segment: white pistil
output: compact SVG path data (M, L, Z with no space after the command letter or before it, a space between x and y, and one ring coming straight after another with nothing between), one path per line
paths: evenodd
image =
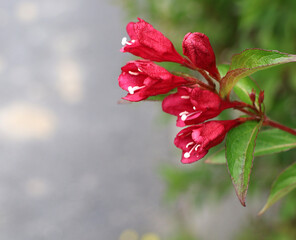
M191 153L193 150L197 151L197 149L198 149L200 145L199 144L195 144L191 149L189 152L185 152L184 154L184 158L189 158Z
M128 42L126 37L123 37L121 43L123 46L126 45L133 45L131 44L135 42L135 40L131 40L132 43Z
M196 108L197 107L193 106L193 110L196 110Z
M181 99L189 99L191 97L187 96L181 96Z
M182 115L181 118L182 121L185 121L187 119L187 115Z
M138 70L139 72L143 72L142 71L139 67Z
M133 86L135 87L130 86L129 85L128 90L130 94L134 94L135 91L141 89L145 87L146 86L139 86L141 87L137 86Z
M178 115L181 116L181 120L184 121L186 120L188 112L186 111L182 112Z
M125 37L123 37L121 43L123 46L126 45L127 41L127 38Z
M194 115L196 112L192 112L190 113L186 111L182 112L179 114L181 116L181 120L184 121L190 116Z
M129 74L131 75L135 75L135 76L140 74L137 72L128 71Z

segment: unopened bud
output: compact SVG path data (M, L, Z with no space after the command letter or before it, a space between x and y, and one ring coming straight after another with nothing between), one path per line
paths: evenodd
M253 88L252 91L249 95L250 99L251 99L252 103L254 103L256 98L255 90Z
M264 91L260 91L258 100L259 104L262 104L264 100Z

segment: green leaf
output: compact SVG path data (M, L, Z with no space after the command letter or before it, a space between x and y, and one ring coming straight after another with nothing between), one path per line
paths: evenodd
M250 75L257 71L261 70L277 65L285 63L294 62L296 61L296 55L286 54L288 53L283 53L273 50L274 51L259 49L248 49L232 57L232 63L231 61L230 69L227 73L221 80L220 92L220 96L223 97L227 96L239 80L240 79Z
M289 149L294 148L296 147L296 136L293 135L287 132L277 129L274 128L269 130L261 131L258 135L256 143L255 154L255 156L260 156L268 154L276 153L289 150Z
M233 89L235 93L239 98L242 101L249 104L252 104L249 95L252 91L252 89L254 89L256 93L256 102L257 102L260 90L259 86L250 78L249 77L245 77L239 80ZM228 71L230 66L228 65L223 64L218 66L218 69L221 75L221 76L225 76Z
M236 193L242 205L245 206L245 200L247 192L250 176L251 171L253 163L255 143L258 132L263 122L248 121L229 131L226 138L226 156L229 173L230 173L234 187L235 187Z
M159 95L151 96L144 101L164 101L162 100L170 94L161 94Z
M220 149L212 154L210 154L204 162L210 164L224 164L226 163L225 154L225 149L224 147Z
M226 64L221 64L217 66L219 72L222 78L223 77L224 77L228 71L230 67L230 65Z
M268 208L278 201L283 197L294 189L296 188L296 163L294 163L280 174L273 184L271 190L271 191L266 204L258 214L260 215L264 213Z

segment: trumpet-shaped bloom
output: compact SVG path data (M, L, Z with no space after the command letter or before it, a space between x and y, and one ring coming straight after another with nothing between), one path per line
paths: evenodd
M177 87L189 83L184 78L174 75L169 72L165 69L150 61L144 60L139 60L135 61L131 61L121 68L122 72L118 79L120 87L128 92L127 96L122 99L137 102L145 99L151 96L168 93L168 92Z
M225 121L212 121L206 122L201 124L188 127L180 131L177 135L174 142L176 146L182 150L182 155L181 162L186 164L187 163L192 163L201 159L208 153L209 149L217 145L222 142L225 137L227 132L234 127L241 123L236 120L227 120Z
M154 29L152 25L139 18L138 17L139 22L131 22L127 25L126 29L129 36L131 40L127 42L127 38L122 38L122 44L124 45L121 49L122 52L128 52L140 57L153 61L160 62L165 61L174 62L182 64L186 61L175 49L171 41L167 38L160 32L158 30Z
M217 116L224 110L238 105L238 102L231 102L222 100L217 94L207 90L196 87L193 89L186 87L180 87L177 92L168 96L163 100L162 107L164 112L177 116L177 126L182 127L188 125L196 124L201 123L209 119L213 118Z

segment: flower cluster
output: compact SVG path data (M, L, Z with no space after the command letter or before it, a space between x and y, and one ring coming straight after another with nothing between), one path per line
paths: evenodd
M130 22L126 27L130 40L123 38L122 41L123 46L120 52L128 52L145 60L139 60L131 61L121 68L122 71L118 79L120 87L128 92L123 99L134 102L140 101L156 95L170 93L173 89L177 89L175 92L165 97L162 103L162 108L164 112L177 116L177 126L182 127L189 126L178 133L174 141L175 145L183 151L181 159L182 163L192 163L202 158L208 153L209 149L221 143L228 131L242 122L241 119L218 121L217 120L207 121L218 116L224 109L241 107L241 102L228 101L230 99L222 99L217 92L216 87L219 83L221 79L219 72L216 66L215 55L208 38L205 34L196 32L186 34L183 41L182 45L184 57L178 53L170 40L157 30L150 24L141 19L137 22ZM153 62L174 62L198 72L204 77L205 81L202 81L197 78L180 73L174 74Z

